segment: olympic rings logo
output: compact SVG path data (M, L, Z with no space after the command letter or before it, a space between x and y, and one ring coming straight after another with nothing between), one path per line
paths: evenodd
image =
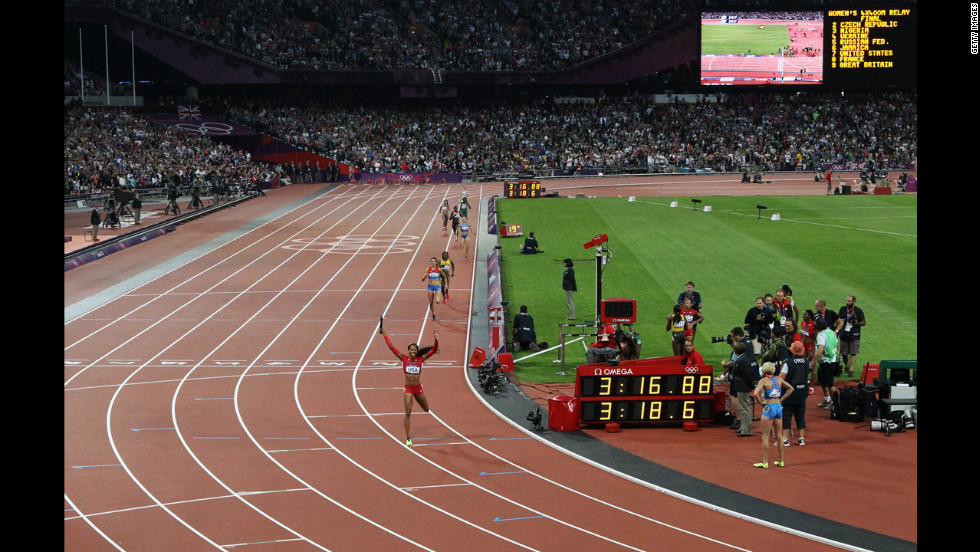
M341 254L345 255L362 254L408 253L415 251L420 239L418 236L406 235L377 236L373 237L362 235L350 235L334 238L312 238L292 240L294 242L283 247L287 249L309 251L314 251L326 254Z
M698 372L699 368L695 366L687 366L689 367L685 367L685 371L690 374L694 374Z
M399 176L399 180L403 181L404 182L408 182L412 181L414 177L411 175L407 174L403 174Z
M234 129L230 124L215 122L203 122L198 124L179 123L174 126L186 131L202 135L230 135Z

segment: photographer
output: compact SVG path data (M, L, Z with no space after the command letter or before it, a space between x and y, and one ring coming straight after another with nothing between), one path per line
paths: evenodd
M188 209L194 208L199 209L204 207L203 203L200 197L201 191L199 185L195 184L192 188L192 192L191 193L192 197L191 201L188 205Z
M736 357L732 367L732 389L737 395L738 412L740 423L739 437L752 437L752 416L751 409L752 393L758 381L761 377L759 366L753 354L746 346L744 342L739 341L734 343L733 347Z
M539 350L536 341L536 335L533 318L528 313L527 305L521 305L519 314L516 315L513 322L513 334L512 339L515 346L518 350Z
M177 201L179 197L179 193L177 185L171 185L168 190L168 196L167 194L168 204L164 211L164 215L171 211L175 215L180 215L180 210Z
M543 251L539 250L538 242L534 234L534 232L530 232L529 237L525 238L524 244L521 250L521 253L526 254L533 254L542 253Z
M785 330L783 326L776 325L772 330L772 340L766 350L757 361L761 364L767 362L771 362L776 366L778 374L785 375L786 369L786 362L790 355L785 339Z
M771 325L775 319L773 311L767 308L763 297L756 297L756 306L750 309L747 313L744 320L746 328L749 332L748 337L753 344L752 352L759 358L771 338Z
M730 382L729 391L730 395L737 398L739 396L733 381L733 373L735 362L739 356L735 351L736 344L742 344L742 350L752 351L752 343L744 334L744 330L740 327L736 326L731 330L729 335L725 338L717 337L712 337L712 343L727 342L733 351L729 360L723 361L721 364L725 371L725 374L721 378ZM741 426L741 416L740 412L737 408L735 414L736 419L729 429L738 430Z
M751 350L752 344L751 340L744 334L744 330L740 327L736 326L731 330L729 335L725 338L717 337L712 337L712 343L727 342L733 351L730 359L721 363L726 372L726 377L730 382L731 378L731 373L737 356L734 352L735 344L740 342L745 346L747 350Z

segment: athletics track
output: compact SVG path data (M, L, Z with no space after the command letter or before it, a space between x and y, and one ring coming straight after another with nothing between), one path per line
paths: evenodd
M65 273L64 548L71 551L530 550L915 550L917 538L916 431L886 437L837 422L812 420L808 447L790 447L785 470L752 470L759 439L737 440L726 429L706 427L692 434L670 429L630 429L614 435L596 431L534 433L473 387L466 366L482 304L479 260L494 243L481 222L479 250L463 260L434 214L444 198L456 203L462 185L294 185L180 226L173 232ZM559 181L547 185L566 194L650 196L825 193L809 173L771 178L772 184L746 185L731 175ZM440 354L427 361L423 381L433 412L412 414L416 447L403 446L400 367L376 332L382 314L385 328L400 349L440 331ZM437 321L428 320L421 277L427 258L447 249L458 265L449 303L436 308ZM88 212L66 214L66 234L80 237ZM518 410L542 398L528 386L510 395ZM771 522L786 510L798 511L802 526L786 528ZM471 199L498 193L499 183L468 184ZM745 503L758 511L739 513ZM691 496L718 498L712 504Z

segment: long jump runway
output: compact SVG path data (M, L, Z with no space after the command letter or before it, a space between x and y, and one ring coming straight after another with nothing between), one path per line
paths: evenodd
M462 186L347 186L325 189L281 209L245 229L226 229L226 238L161 267L109 300L67 302L65 323L64 452L65 551L234 551L549 550L828 550L836 548L698 506L593 467L540 442L488 410L468 383L469 329L482 298L473 298L476 250L466 260L436 214L444 199L458 205ZM404 351L411 342L427 345L439 331L441 351L426 362L422 380L432 410L411 415L415 447L404 446L401 366L378 335L379 317L396 346ZM422 277L429 258L448 250L457 267L448 303L436 306L437 320L430 319ZM497 190L470 184L471 224L481 219L478 199ZM72 270L65 280L91 278L99 269L88 265ZM171 235L134 248L167 248ZM125 262L122 253L92 264ZM213 224L234 213L207 216Z

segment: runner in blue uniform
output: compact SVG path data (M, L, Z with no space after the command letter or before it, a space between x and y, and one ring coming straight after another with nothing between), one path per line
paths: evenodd
M771 434L771 429L775 426L775 436L782 436L782 401L793 392L793 386L783 380L781 376L775 376L775 365L769 361L762 365L762 378L753 392L758 402L763 404L763 415L761 420L762 448L762 462L754 464L754 467L766 469L769 467L768 459ZM775 466L784 467L784 443L783 439L778 439L779 460L775 462ZM783 387L787 393L782 394Z
M437 301L436 297L436 293L442 293L443 283L443 278L442 271L439 266L439 261L435 256L430 259L430 265L427 270L421 281L427 281L427 292L429 304L429 310L434 321L436 317L434 310L434 305Z

